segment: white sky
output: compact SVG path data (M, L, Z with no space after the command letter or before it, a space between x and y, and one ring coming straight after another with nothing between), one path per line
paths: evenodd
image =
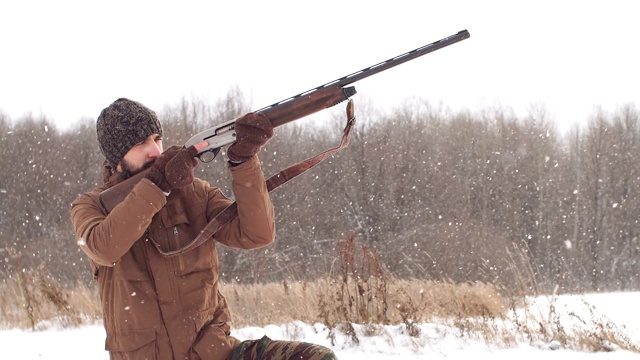
M370 100L373 106L387 109L400 104L403 99L417 97L455 108L465 107L474 110L500 103L523 115L533 104L543 104L561 128L586 120L598 105L610 112L625 103L639 104L633 88L640 84L637 14L633 1L386 1L241 1L70 1L20 0L0 3L0 110L15 120L26 114L45 115L64 129L84 117L95 118L102 109L121 96L137 100L156 110L178 102L183 96L217 100L236 84L257 109L465 29L471 33L471 38L356 83L357 99Z

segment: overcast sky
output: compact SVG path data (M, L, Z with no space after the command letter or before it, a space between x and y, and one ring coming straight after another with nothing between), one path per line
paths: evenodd
M44 115L65 129L84 117L95 118L102 109L121 96L137 100L156 110L192 96L215 101L236 84L257 109L465 29L471 33L471 38L356 83L356 103L363 98L384 109L399 105L403 99L418 97L456 109L464 107L474 110L499 104L523 114L533 105L544 105L560 128L585 121L597 105L611 112L623 104L638 104L640 41L636 7L633 1L344 1L171 1L20 1L5 1L0 4L0 110L15 120L27 114Z

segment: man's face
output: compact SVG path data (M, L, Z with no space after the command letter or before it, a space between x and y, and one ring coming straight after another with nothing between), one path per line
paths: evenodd
M153 134L143 141L137 144L126 153L117 168L118 172L127 172L131 175L134 175L150 166L163 151L162 138L159 134Z

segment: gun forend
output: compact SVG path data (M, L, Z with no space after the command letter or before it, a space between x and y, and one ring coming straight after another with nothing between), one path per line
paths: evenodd
M256 111L262 113L268 117L274 127L278 127L290 122L294 121L335 105L346 100L356 93L355 86L343 87L336 85L332 85L322 88L317 88ZM209 145L200 151L196 156L200 157L208 152L217 152L219 148L232 144L235 140L236 134L234 129L235 119L203 131L190 138L184 145L187 148L203 141L208 141Z

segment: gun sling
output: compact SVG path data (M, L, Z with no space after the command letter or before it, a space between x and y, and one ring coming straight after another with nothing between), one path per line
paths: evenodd
M346 147L349 143L349 137L351 129L355 122L353 100L350 99L347 104L347 123L343 131L342 139L339 146L332 148L310 158L290 166L267 179L266 183L269 193L290 180L300 175ZM194 240L182 248L172 251L162 251L161 246L151 239L151 240L161 254L166 257L171 257L183 254L201 245L209 239L223 226L229 222L238 215L237 210L237 203L233 202L211 220Z

